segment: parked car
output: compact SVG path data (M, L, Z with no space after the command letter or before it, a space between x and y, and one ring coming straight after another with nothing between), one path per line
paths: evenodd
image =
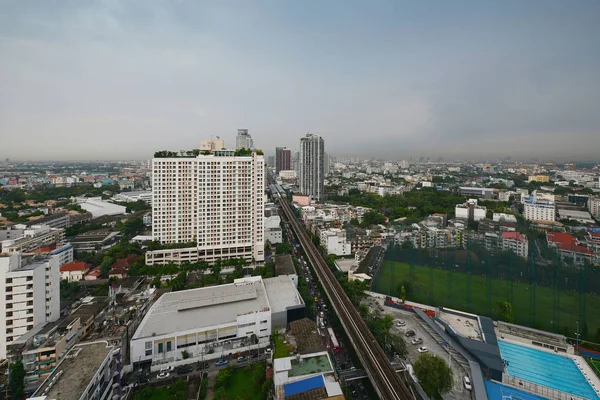
M238 363L239 362L243 362L247 361L247 357L245 356L241 356L237 358Z
M411 337L416 335L415 331L414 330L410 330L406 332L405 336L407 337Z
M472 390L472 385L468 376L464 376L463 381L465 389L470 390Z
M165 371L161 371L157 376L158 379L164 379L169 377L170 375L170 373Z
M420 353L426 353L428 352L428 348L424 346L420 347L418 349L419 354Z
M396 324L398 327L402 327L406 326L406 322L401 320L396 323Z
M168 366L166 367L162 368L161 367L160 372L170 372L174 370L174 367L172 366Z
M422 338L415 338L411 340L411 344L415 345L420 344L423 342Z
M226 360L221 359L223 360L218 360L215 364L216 367L224 366L229 364L229 362L230 361Z

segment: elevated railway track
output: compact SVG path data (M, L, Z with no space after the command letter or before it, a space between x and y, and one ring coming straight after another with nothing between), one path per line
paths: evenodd
M297 219L284 194L274 194L274 195L290 224L307 256L313 266L319 280L351 342L355 349L364 369L380 399L390 400L413 399L421 398L413 390L410 383L406 381L402 375L398 374L389 361L386 354L379 345L356 309L327 265L319 251L313 243L304 228Z

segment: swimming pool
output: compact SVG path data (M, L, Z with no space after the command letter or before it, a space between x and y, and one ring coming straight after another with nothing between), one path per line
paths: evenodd
M555 354L499 340L498 344L501 352L502 358L508 362L507 370L509 375L551 388L571 394L575 396L590 399L600 399L578 367L572 359Z

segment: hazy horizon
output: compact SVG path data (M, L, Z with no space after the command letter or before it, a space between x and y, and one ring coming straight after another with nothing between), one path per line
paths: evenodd
M573 4L558 1L450 2L347 2L340 4L272 1L223 3L115 1L5 2L0 20L0 160L105 160L150 159L155 151L197 148L200 140L220 136L233 148L237 128L248 128L257 147L272 155L275 145L297 149L300 137L309 132L323 136L327 152L333 155L395 159L414 157L488 159L510 157L514 160L538 159L569 160L597 160L600 147L600 89L599 2L586 0Z

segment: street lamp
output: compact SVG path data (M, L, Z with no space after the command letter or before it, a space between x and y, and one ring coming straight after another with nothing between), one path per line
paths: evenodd
M576 321L576 349L578 352L579 344L579 339L580 335L579 330L579 321Z

